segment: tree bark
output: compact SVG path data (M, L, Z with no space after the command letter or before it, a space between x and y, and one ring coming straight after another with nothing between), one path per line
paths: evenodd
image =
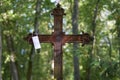
M119 60L119 66L120 64L120 25L117 26L119 26L118 31L118 39L119 43L118 41L119 45L118 44L119 47L118 48Z
M27 76L27 80L32 80L32 57L34 53L34 47L32 45L31 51L29 55L29 60L28 65Z
M109 56L111 60L112 54L112 43L109 37L107 37L109 46Z
M120 31L118 32L118 41L119 41L118 43L119 43L119 45L118 45L119 47L118 47L118 54L119 54L119 66L120 66ZM119 27L120 28L120 26ZM120 30L120 29L119 30Z
M8 50L10 53L10 66L12 77L13 80L19 80L17 67L15 61L15 50L13 44L14 46L13 37L10 35L8 35L7 37L6 35L7 41L8 45L7 43L8 49Z
M0 25L0 80L2 80L2 72L1 74L2 70L2 30Z
M96 5L94 11L93 18L91 26L92 26L92 31L94 39L92 45L92 46L89 50L88 54L89 54L88 62L86 72L86 80L91 80L91 65L90 65L92 61L92 54L94 54L95 41L95 37L96 25L96 21L98 10L100 0L97 0Z
M38 34L38 30L39 24L38 20L40 15L40 12L41 0L37 0L36 5L36 10L35 8L36 13L35 14L34 27L34 31L36 35ZM29 57L28 67L27 76L27 80L32 80L32 63L33 65L32 60L32 56L34 55L35 51L34 47L32 45L31 50Z
M119 66L120 64L120 18L118 10L117 11L117 15L118 13L117 17L118 16L116 20L117 32L118 37L117 35L118 38L118 48L119 60Z
M76 50L78 49L78 43L73 43L73 56L74 70L74 80L80 80L80 75L79 64L79 60L76 54L77 54ZM73 34L78 34L78 5L79 1L78 0L74 0L74 3L72 15L72 30Z

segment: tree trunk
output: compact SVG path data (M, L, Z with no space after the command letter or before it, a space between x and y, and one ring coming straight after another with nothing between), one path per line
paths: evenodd
M2 80L2 72L1 74L2 70L2 30L0 25L0 80Z
M111 60L112 54L112 43L110 39L109 38L108 36L107 38L109 46L109 56Z
M41 0L37 0L36 5L36 10L35 8L36 11L34 23L34 31L36 35L38 34L38 30L39 24L38 20L40 15L40 10ZM31 51L29 57L28 67L27 76L27 80L32 80L32 63L33 65L32 60L32 56L33 56L35 51L33 46L32 45Z
M32 80L32 58L34 51L34 47L32 45L31 51L29 55L29 60L28 65L27 76L27 80Z
M119 44L118 47L119 45L118 49L119 59L119 66L120 64L120 26L119 24L118 35L118 39L119 43L118 41Z
M86 75L86 80L91 80L91 76L90 78L91 74L91 65L90 65L92 61L92 54L94 54L95 41L95 37L96 25L96 21L98 10L100 0L97 0L96 6L95 7L93 16L92 25L91 24L92 28L92 31L94 39L94 40L90 49L89 50L88 54L89 54L88 62L87 66Z
M119 60L119 67L120 65L120 22L118 25L118 32L117 30L118 34L118 48ZM119 19L118 21L120 21Z
M79 60L76 54L77 54L76 50L78 49L78 43L73 43L73 56L74 70L74 80L80 80L80 75L79 64ZM74 3L72 15L72 28L73 34L78 34L78 3L79 1L78 0L74 0Z
M120 64L120 22L119 13L116 14L118 14L118 18L116 20L117 32L118 37L117 35L118 38L118 48L119 60L119 66Z
M10 35L8 35L7 37L6 35L7 41L8 45L7 43L8 49L8 50L10 53L10 68L12 76L12 79L15 80L19 80L17 67L15 63L15 50L13 44L14 46L13 37Z

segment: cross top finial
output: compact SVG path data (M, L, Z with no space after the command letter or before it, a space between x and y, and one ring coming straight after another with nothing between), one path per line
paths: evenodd
M56 16L60 15L58 16L62 15L61 16L65 15L63 7L62 9L61 6L59 3L55 6L57 7L52 10L52 15L55 15L53 16L58 15Z
M61 6L58 2L57 7L57 8L61 8Z

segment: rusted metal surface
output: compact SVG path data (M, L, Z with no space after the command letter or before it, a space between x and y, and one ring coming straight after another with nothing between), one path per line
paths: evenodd
M85 33L86 34L76 35L66 35L63 33L59 34L61 35L55 35L54 33L51 35L41 35L39 34L38 36L41 43L53 43L57 41L60 41L64 46L64 43L70 43L77 42L87 44L93 40L92 36L91 38L89 34ZM33 35L34 34L30 34L25 38L31 45L32 43L32 36L35 36L35 34Z
M63 7L62 9L59 4L58 4L56 8L53 9L52 14L54 17L54 32L50 35L40 35L40 34L38 35L39 37L40 42L43 43L52 43L54 47L54 76L56 79L57 80L63 80L62 73L63 73L62 70L63 70L62 67L63 66L62 61L63 54L62 49L62 45L64 45L66 43L70 43L77 42L85 44L87 44L93 40L93 39L88 33L84 33L79 35L65 35L65 34L62 29L63 21L63 15L65 15ZM25 38L31 45L32 43L32 36L36 35L34 34L30 34Z

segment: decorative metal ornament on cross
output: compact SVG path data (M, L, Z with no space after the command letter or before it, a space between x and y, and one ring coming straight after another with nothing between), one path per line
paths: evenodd
M42 35L38 34L39 41L42 43L52 43L54 47L54 76L56 80L63 80L63 75L62 77L63 72L62 71L63 69L62 64L63 66L62 62L63 64L62 59L63 54L62 51L62 45L64 45L66 43L71 43L78 42L83 44L87 44L91 42L92 40L93 42L93 37L92 37L87 33L85 33L77 35L66 35L63 31L62 27L63 23L63 16L65 15L64 10L65 9L61 8L60 4L57 4L57 7L52 10L52 14L54 17L54 32L50 35ZM31 44L33 45L32 37L36 35L34 33L32 34L28 34L27 38L26 36L25 39L26 40Z

